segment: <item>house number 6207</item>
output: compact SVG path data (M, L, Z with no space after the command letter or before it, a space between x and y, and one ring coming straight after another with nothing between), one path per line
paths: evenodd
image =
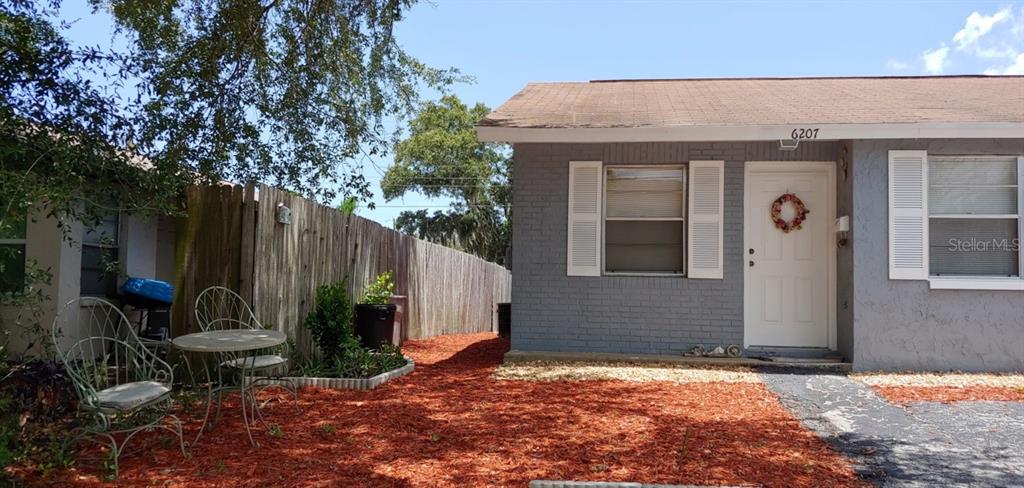
M791 139L795 140L812 139L816 139L818 135L819 128L800 128L798 129L794 129L791 133Z

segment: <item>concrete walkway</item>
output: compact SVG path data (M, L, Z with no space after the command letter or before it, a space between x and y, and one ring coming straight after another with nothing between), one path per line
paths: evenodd
M965 402L950 404L920 403L904 408L888 403L869 388L842 375L805 370L766 370L761 373L767 387L779 396L782 402L807 427L815 431L838 451L850 458L863 478L878 485L900 487L953 486L1024 486L1024 404L1017 402Z

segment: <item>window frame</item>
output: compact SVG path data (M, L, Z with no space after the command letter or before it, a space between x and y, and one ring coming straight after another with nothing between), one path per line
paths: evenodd
M21 290L13 289L8 290L0 288L0 292L7 293L23 293L28 283L25 282L28 262L27 250L28 234L28 224L31 222L28 216L29 212L28 208L22 207L20 208L12 208L11 210L24 221L24 234L19 238L0 238L0 246L21 246L22 266L21 274L22 276Z
M930 175L933 158L973 158L982 159L1015 158L1016 162L1017 214L945 214L933 215L930 208L926 209L927 228L931 228L932 219L963 220L1017 220L1017 255L1018 263L1017 276L991 275L939 275L932 272L930 260L927 264L929 289L1024 290L1024 250L1021 245L1024 241L1024 155L1004 154L928 154L926 165ZM1006 187L1014 185L962 185L966 187L988 188L993 187ZM931 191L930 180L926 190Z
M662 277L687 278L688 228L688 208L689 184L688 163L670 163L668 164L606 164L602 166L601 223L601 239L600 254L601 276ZM608 220L627 222L679 222L684 228L684 237L682 245L682 254L683 272L622 271L608 271L606 263L608 234L606 228ZM613 169L677 169L682 171L683 188L681 217L608 217L607 213L608 197L608 172Z
M79 295L83 297L89 297L108 298L106 293L101 294L85 293L82 286L82 279L85 250L86 247L99 249L105 251L113 250L118 262L123 260L122 252L123 250L123 232L124 228L122 214L119 212L115 212L114 217L116 220L116 236L113 240L114 244L105 244L101 242L86 242L86 236L87 230L83 229L81 244L81 255L84 259L80 259L79 268ZM120 279L120 271L113 277L115 292Z

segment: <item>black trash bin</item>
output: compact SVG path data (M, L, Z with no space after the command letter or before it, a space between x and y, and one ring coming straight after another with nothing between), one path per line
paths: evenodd
M365 348L372 349L378 349L383 344L394 344L394 331L396 304L356 304L355 309L355 332L360 338L361 345Z
M499 337L510 338L511 332L511 303L497 303L498 321L498 331Z

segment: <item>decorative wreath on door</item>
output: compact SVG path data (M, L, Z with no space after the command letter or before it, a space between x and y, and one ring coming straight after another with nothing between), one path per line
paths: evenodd
M781 230L785 233L788 233L795 229L801 229L804 222L809 211L799 197L792 193L785 193L779 197L771 204L770 215L775 227ZM783 219L781 215L783 206L787 202L792 204L795 209L795 216L789 220Z

